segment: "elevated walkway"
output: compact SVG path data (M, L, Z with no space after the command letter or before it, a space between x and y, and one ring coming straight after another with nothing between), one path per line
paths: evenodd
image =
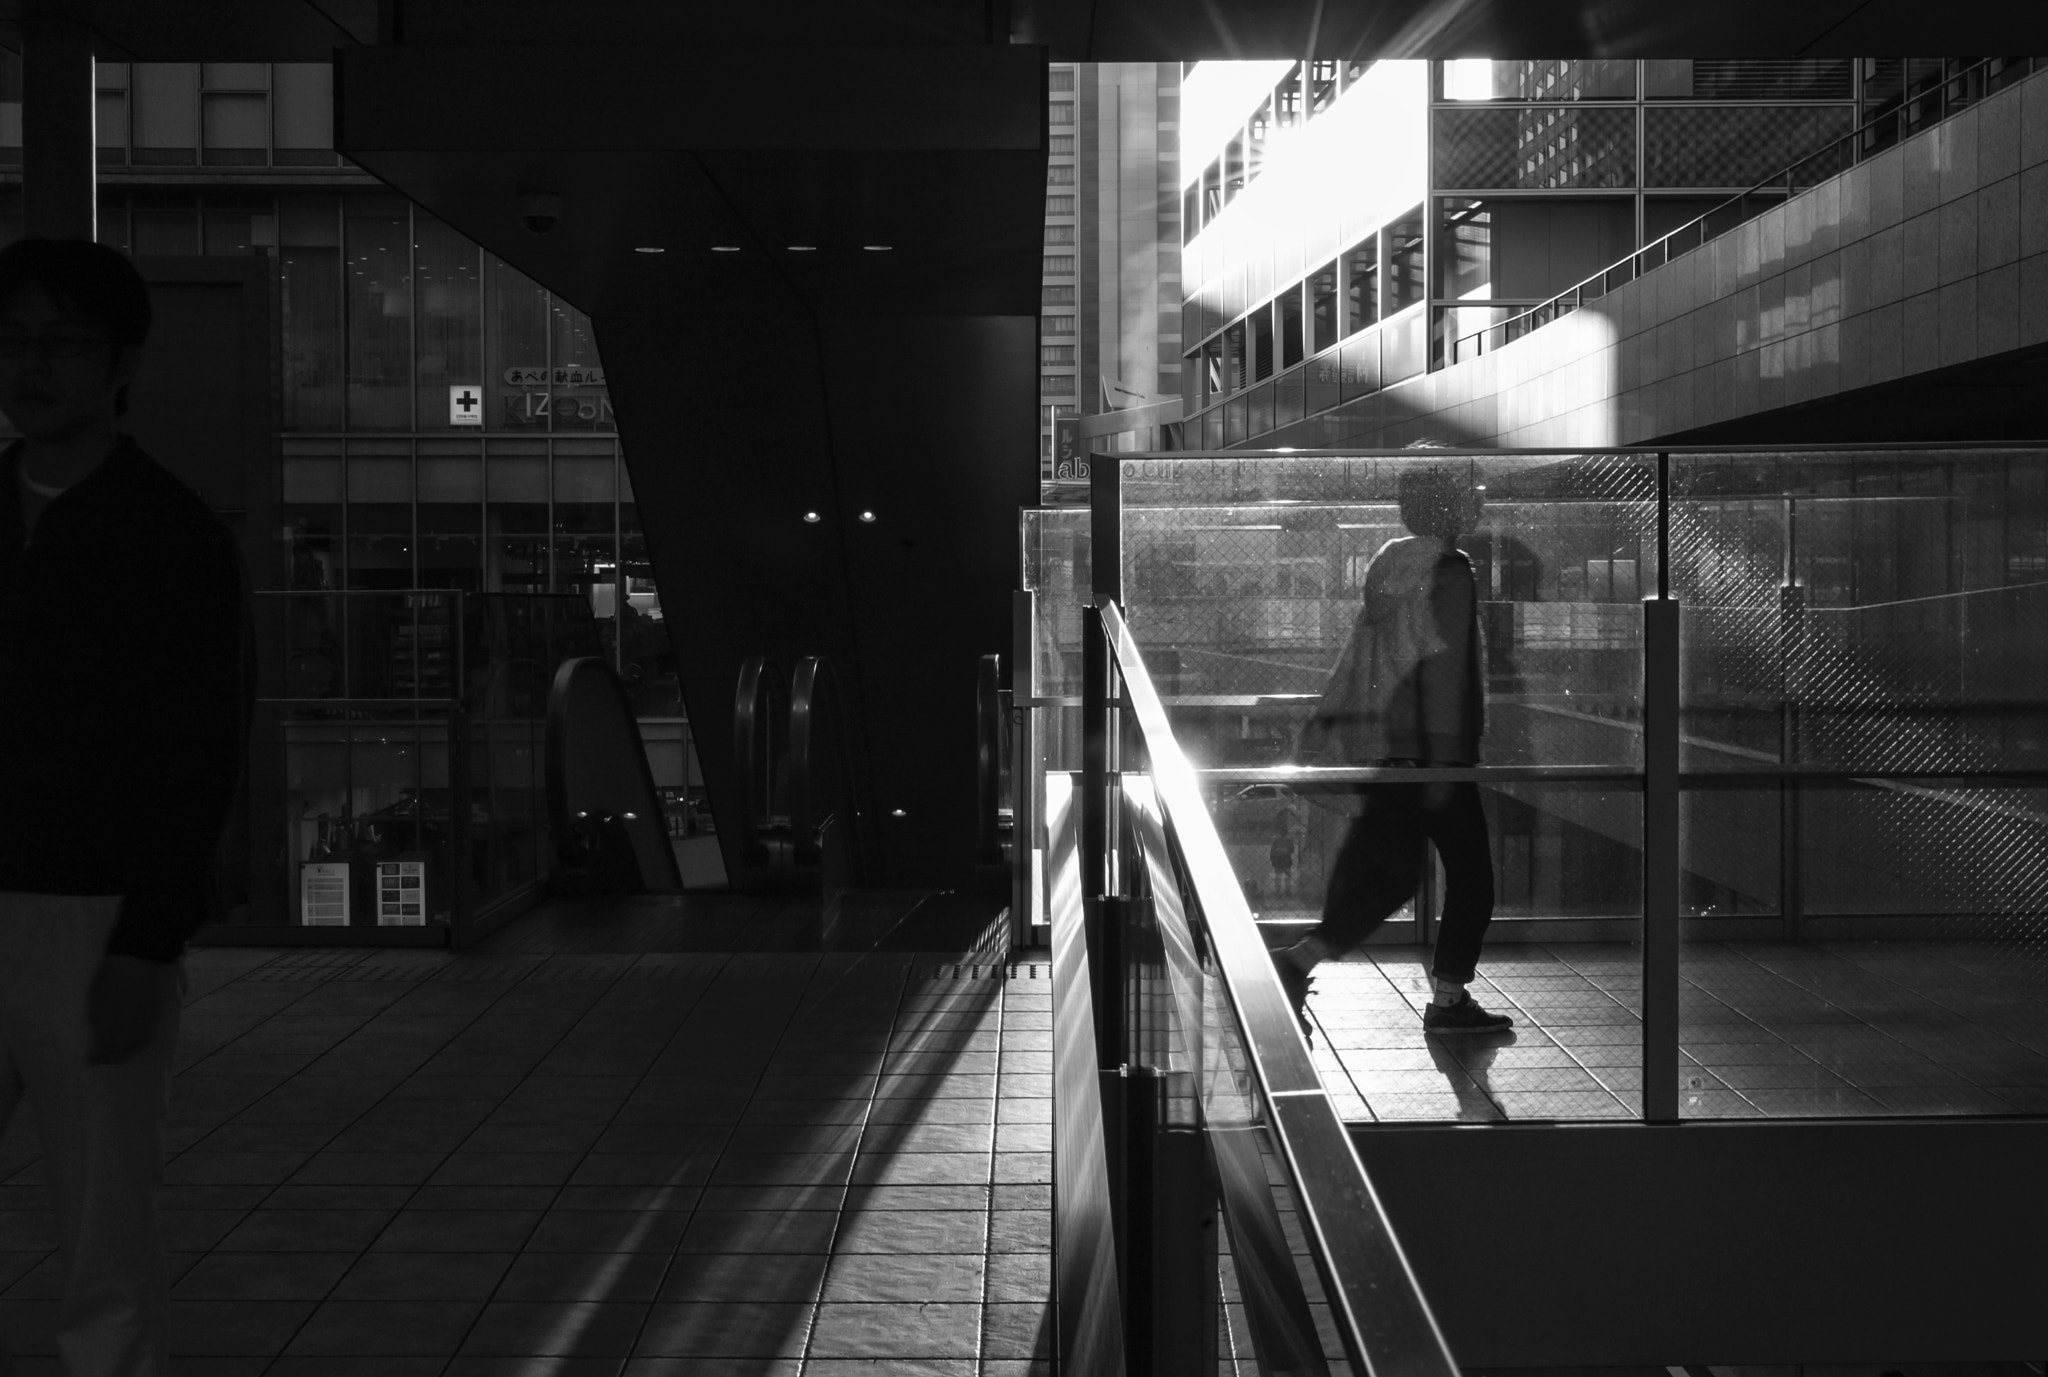
M1262 439L1269 447L1396 447L1423 436L1471 444L1526 447L1628 445L1686 438L1742 442L2029 437L2048 338L2048 262L2043 173L2048 164L2048 71L2037 71L1948 119L1792 196L1702 246L1641 270L1548 324L1477 354Z

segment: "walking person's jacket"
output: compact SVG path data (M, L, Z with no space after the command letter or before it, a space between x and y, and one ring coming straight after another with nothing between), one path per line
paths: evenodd
M215 914L215 854L240 778L251 693L243 571L233 535L193 492L123 436L107 459L45 507L25 548L18 443L0 456L0 891L122 896L108 951L160 961L175 960L196 927Z

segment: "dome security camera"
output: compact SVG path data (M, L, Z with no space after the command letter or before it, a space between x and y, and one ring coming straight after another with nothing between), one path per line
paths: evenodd
M527 191L517 194L515 201L515 212L528 231L537 236L544 236L551 232L559 221L562 210L562 197L553 192Z

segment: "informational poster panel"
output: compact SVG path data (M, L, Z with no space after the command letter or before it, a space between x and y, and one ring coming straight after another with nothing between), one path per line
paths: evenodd
M399 860L377 861L378 886L377 895L377 921L380 926L412 926L425 924L425 860Z
M349 926L351 921L350 867L348 862L301 862L300 869L300 911L302 924L310 926Z

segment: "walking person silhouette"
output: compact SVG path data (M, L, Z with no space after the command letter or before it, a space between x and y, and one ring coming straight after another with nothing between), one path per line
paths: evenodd
M1481 493L1467 461L1408 464L1398 482L1399 509L1410 535L1387 542L1370 560L1355 626L1296 752L1305 763L1415 767L1476 766L1484 724L1484 666L1471 561L1453 543L1475 525ZM1494 905L1494 874L1486 820L1475 782L1377 782L1360 786L1362 803L1331 865L1320 922L1305 938L1274 955L1278 971L1294 1007L1303 1008L1314 968L1359 946L1416 892L1430 844L1442 860L1447 884L1432 965L1432 998L1422 1017L1426 1032L1448 1034L1497 1032L1511 1026L1512 1018L1483 1009L1468 993Z

